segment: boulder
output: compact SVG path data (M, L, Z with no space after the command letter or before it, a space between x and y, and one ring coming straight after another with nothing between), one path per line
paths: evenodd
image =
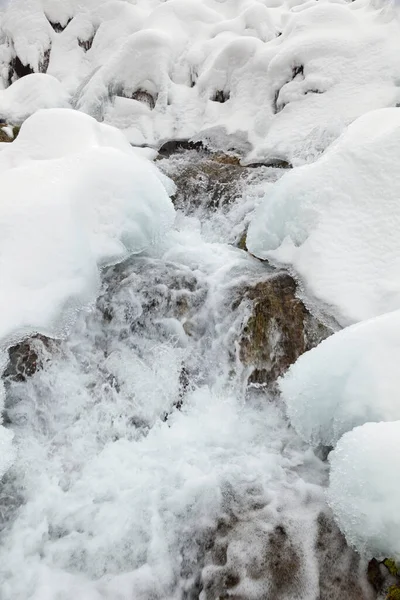
M312 348L332 333L329 327L322 323L308 311L301 299L297 297L297 285L294 279L285 271L277 271L266 279L241 291L241 296L234 302L250 301L252 305L251 314L244 324L239 342L241 362L249 369L248 383L268 385L273 387L276 381L300 355Z

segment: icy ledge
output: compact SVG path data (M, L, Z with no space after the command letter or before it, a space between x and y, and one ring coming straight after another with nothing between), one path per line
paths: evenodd
M0 145L0 166L2 193L0 216L0 352L18 339L37 332L50 336L60 336L74 319L77 311L95 300L99 287L99 270L104 266L119 262L131 254L145 251L157 244L174 223L174 210L167 191L173 184L156 169L154 165L134 152L122 133L111 127L97 123L92 117L67 109L51 109L37 112L25 122L15 143ZM12 459L10 434L0 426L0 477ZM0 388L0 413L3 400Z

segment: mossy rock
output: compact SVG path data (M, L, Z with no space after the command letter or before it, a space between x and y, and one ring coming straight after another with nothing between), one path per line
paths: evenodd
M1 126L0 127L0 143L8 143L13 142L18 135L20 130L20 126L15 126L3 125ZM7 127L11 127L12 129L12 137L5 131L3 130Z
M398 566L394 560L390 558L387 558L383 560L383 564L387 569L391 575L396 576L400 576L400 570Z
M387 600L400 600L400 586L398 585L394 585L390 586L387 592L386 599Z
M251 301L253 306L251 314L244 326L240 340L240 358L242 363L251 369L248 383L265 384L273 384L297 359L300 355L314 347L321 341L330 335L332 331L310 314L304 304L297 296L297 286L295 281L288 273L280 271L252 287L247 287L243 292L242 298L236 299L236 306L244 299Z
M237 243L237 247L242 250L247 251L247 230L243 232L243 233L240 237Z

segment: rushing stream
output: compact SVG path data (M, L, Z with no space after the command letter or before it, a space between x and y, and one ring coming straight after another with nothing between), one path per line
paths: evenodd
M246 368L241 364L238 339L252 306L246 299L236 301L244 286L272 277L272 269L233 245L266 185L277 178L277 169L260 168L237 188L239 199L207 206L208 190L184 206L179 204L175 231L151 256L137 256L104 271L102 293L93 311L82 314L66 340L43 343L39 338L34 343L43 366L30 378L7 378L7 425L14 430L18 455L1 488L0 511L2 534L0 560L1 600L215 600L229 597L238 600L359 600L370 597L359 558L348 548L333 522L323 496L328 466L293 433L279 401L264 388L246 385ZM164 158L159 165L173 176L183 165L198 160L195 156Z

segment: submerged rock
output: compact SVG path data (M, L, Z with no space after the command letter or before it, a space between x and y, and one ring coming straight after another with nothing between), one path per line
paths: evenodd
M18 382L24 382L28 378L35 374L39 370L43 368L44 363L50 359L50 355L52 348L56 342L42 335L37 334L13 346L8 349L9 361L2 376L6 380L12 380Z
M250 178L254 178L254 168L241 165L239 154L218 152L211 152L205 148L201 142L174 141L164 144L160 149L158 166L175 182L177 189L174 199L175 207L187 213L202 209L206 212L214 212L219 209L227 207L243 196ZM282 169L260 165L257 171L260 180L273 183L282 176Z
M242 296L236 303L245 300L251 301L252 305L251 313L247 321L244 325L240 341L240 360L250 371L248 379L249 383L271 385L295 362L300 355L312 348L332 333L329 328L315 318L307 309L304 304L296 295L297 289L296 283L290 275L282 270L251 287L247 287L243 292Z

